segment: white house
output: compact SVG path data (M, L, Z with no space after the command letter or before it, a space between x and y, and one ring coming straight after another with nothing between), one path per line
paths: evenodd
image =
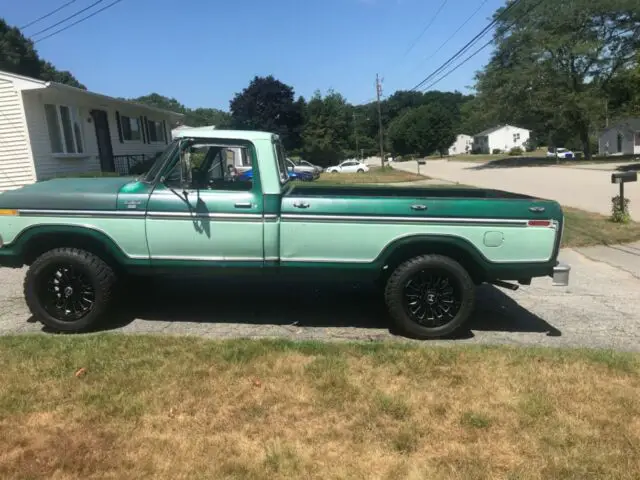
M49 82L0 71L0 192L49 178L76 173L111 172L127 173L132 165L163 150L170 139L171 127L181 119L184 115L118 99L53 82Z
M448 150L448 155L452 156L455 155L470 153L473 147L473 137L468 135L463 134L459 134L456 139L452 146Z
M621 122L603 131L599 137L599 151L600 155L627 155L640 154L640 118L632 118Z
M501 125L484 131L474 135L473 148L481 153L488 154L493 153L494 150L499 150L502 152L509 152L512 148L519 147L524 150L527 142L531 135L531 131L523 128L509 125Z

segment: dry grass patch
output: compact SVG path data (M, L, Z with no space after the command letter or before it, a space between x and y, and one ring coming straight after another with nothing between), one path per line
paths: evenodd
M596 245L612 245L632 242L640 240L640 223L632 222L625 224L617 223L610 221L608 217L601 215L569 207L563 207L563 211L565 216L565 228L563 242L563 247L578 247Z
M322 173L320 177L313 183L324 184L333 184L338 185L361 184L397 183L408 182L430 179L429 177L399 170L388 166L384 167L372 167L369 172L363 173Z
M104 334L87 336L25 336L0 338L0 478L251 478L255 479L302 478L635 478L640 460L640 357L604 351L534 350L503 348L433 348L383 344L329 344L276 341L207 341L195 339ZM75 372L83 366L87 373L76 378Z

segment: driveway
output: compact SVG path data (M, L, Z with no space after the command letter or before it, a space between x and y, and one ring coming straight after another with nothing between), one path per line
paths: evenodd
M429 160L426 165L420 167L420 172L435 179L486 188L505 190L543 198L555 200L564 205L606 215L611 214L611 198L618 195L618 186L611 184L611 174L616 165L601 166L597 169L575 168L566 166L520 167L497 167L489 163L478 163L458 161ZM625 194L630 200L630 211L634 220L640 221L640 183L626 184ZM399 162L392 165L397 169L417 173L417 162Z
M135 295L122 301L129 305L105 329L127 333L143 333L193 335L211 338L272 337L300 340L387 340L408 341L389 332L385 310L380 298L365 287L344 286L321 290L302 287L248 289L242 285L224 287L211 284L200 284L197 289L180 283L143 281L136 285ZM494 344L599 347L640 352L640 245L630 248L626 254L612 247L608 252L602 249L562 250L561 258L572 265L571 285L567 288L552 287L550 279L536 279L530 287L522 287L518 292L508 292L489 286L481 286L476 310L469 324L470 330L462 333L457 339L424 344ZM23 270L0 269L0 334L43 333L41 325L31 322L22 294Z

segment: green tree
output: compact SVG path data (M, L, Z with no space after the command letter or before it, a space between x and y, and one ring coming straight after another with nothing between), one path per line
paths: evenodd
M157 93L153 93L133 99L131 101L162 109L185 114L184 124L194 127L214 125L218 129L228 128L231 124L231 118L228 112L213 108L201 108L191 109L186 107L176 99L164 96Z
M25 37L17 27L12 27L7 24L5 20L0 18L0 70L43 80L57 82L84 89L87 89L70 72L57 70L52 64L40 58L34 47L33 42Z
M455 122L455 115L445 107L437 103L407 110L390 125L388 135L394 152L402 155L415 154L426 156L438 151L442 156L456 139Z
M487 110L487 116L501 123L515 123L535 130L540 137L557 138L559 133L568 140L578 138L587 159L591 157L591 133L601 127L607 90L616 76L638 64L636 54L640 44L640 10L636 0L575 0L563 2L552 2L536 0L523 0L505 13L498 22L495 37L496 49L487 67L478 75L476 87L481 98L479 105ZM496 16L502 12L504 8L497 11Z
M293 149L300 146L300 133L304 114L300 110L300 104L294 101L294 92L293 88L277 80L273 76L263 77L256 76L251 82L249 86L241 92L236 94L230 103L230 109L233 126L237 128L266 131L276 133L280 135L286 148Z
M303 151L306 158L313 163L323 166L327 166L335 164L344 158L346 153L349 149L350 129L350 119L351 109L343 96L333 91L329 91L325 98L317 91L307 104L306 113L307 121L303 133Z

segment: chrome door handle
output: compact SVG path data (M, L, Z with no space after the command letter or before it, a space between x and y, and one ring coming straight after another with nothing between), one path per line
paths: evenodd
M235 204L235 208L239 208L248 209L252 208L252 204L250 202L246 202L244 203L237 203Z
M302 208L304 209L309 208L310 204L306 202L294 202L293 206L296 208Z
M411 209L417 211L423 211L427 210L428 207L425 205L420 205L416 204L411 206Z

